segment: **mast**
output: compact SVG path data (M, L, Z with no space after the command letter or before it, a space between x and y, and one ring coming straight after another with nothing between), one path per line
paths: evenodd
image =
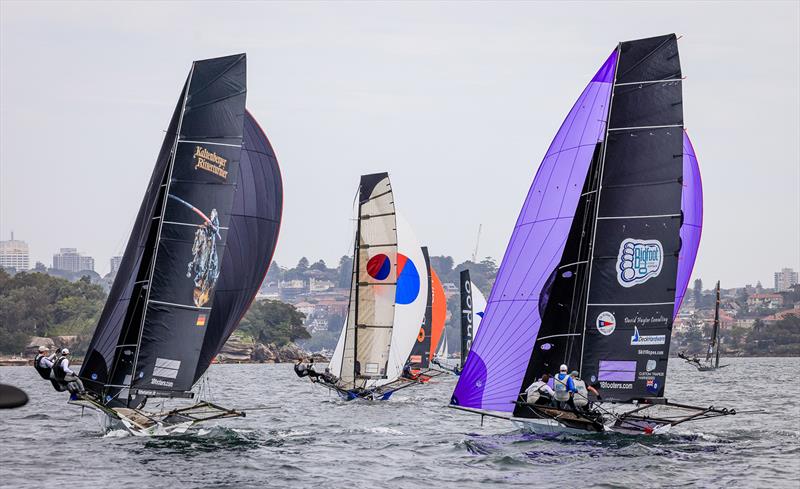
M579 372L583 373L584 352L588 319L589 298L591 291L592 271L594 263L595 238L596 236L601 197L603 186L603 171L604 171L610 126L611 111L613 106L615 92L616 92L617 75L620 59L620 47L621 43L619 43L616 49L616 61L614 65L609 103L606 114L606 121L600 160L597 172L598 178L593 210L589 215L593 222L592 230L589 237L588 250L588 254L589 258L586 276L586 283L585 294L581 295L585 302L582 319L583 325L581 336L581 347L579 359Z
M719 316L720 310L720 282L718 281L716 285L715 298L715 314L712 335L711 343L706 361L709 361L712 351L715 350L715 367L719 367L719 349L720 351L719 336L720 320Z
M174 166L178 144L181 138L181 132L185 111L196 63L193 61L186 84L187 90L184 95L178 123L176 137L172 147L170 160L165 183L163 187L163 191L162 204L159 215L153 218L158 222L156 234L155 249L151 262L145 286L146 290L142 315L139 327L139 333L135 348L133 362L131 372L131 378L128 391L128 404L130 404L132 397L132 389L130 389L135 380L141 346L143 332L147 315L147 310L152 289L152 281L158 257L158 246L161 241L161 235L163 227L164 217L171 185Z
M362 206L362 202L359 198L358 211L358 216L354 252L353 268L354 272L353 278L355 301L353 311L354 318L353 341L353 383L355 384L357 378L361 375L360 368L358 369L355 367L361 367L358 361L358 336L359 324L358 320L359 316L359 292L360 286L359 282L360 270L360 251L361 229L362 216L361 212Z

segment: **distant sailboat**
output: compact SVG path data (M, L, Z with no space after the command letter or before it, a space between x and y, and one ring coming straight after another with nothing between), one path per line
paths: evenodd
M420 326L424 321L428 290L427 280L423 278L425 260L421 249L408 223L395 210L393 193L387 172L361 176L359 190L356 232L350 298L346 320L325 375L313 380L337 393L345 400L359 399L386 400L397 390L411 386L417 382L402 378L403 369L414 345Z
M716 285L715 296L715 314L712 333L706 352L706 357L704 363L696 358L691 358L684 353L680 353L679 357L685 360L691 365L697 368L698 371L712 371L729 365L720 365L720 356L721 342L719 337L720 327L720 282L718 281Z
M111 426L122 426L135 435L158 435L183 432L197 422L245 415L200 399L190 406L162 412L145 411L148 398L195 398L193 389L246 312L267 272L277 240L282 208L282 181L273 149L254 117L245 110L246 84L246 58L244 54L194 62L176 108L124 254L121 264L79 374L88 392L70 402L105 413Z
M461 321L461 367L463 368L469 351L479 328L487 306L486 300L484 296L478 288L471 280L469 270L462 270L460 276Z
M684 207L699 184L699 173L685 172L687 137L683 130L682 77L675 34L620 43L590 82L555 137L535 177L514 230L490 296L487 309L450 402L454 408L513 421L526 430L537 432L585 432L662 433L683 422L736 413L725 409L705 408L672 403L663 397L672 323L695 259L699 233L696 220L686 221ZM577 379L598 390L601 397L576 393L573 406L528 403L524 391L544 375L557 373L561 364L579 372Z

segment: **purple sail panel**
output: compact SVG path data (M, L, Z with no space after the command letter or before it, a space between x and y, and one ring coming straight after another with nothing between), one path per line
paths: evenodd
M684 131L683 142L683 176L682 211L684 215L684 220L680 232L682 246L678 262L678 271L676 283L676 293L674 309L675 317L679 310L690 280L693 268L697 255L702 231L703 211L703 205L702 182L697 158L688 134Z
M615 50L597 73L572 108L555 137L538 170L518 218L492 290L485 313L451 400L452 404L465 407L507 412L512 411L519 392L541 321L538 302L541 290L548 277L560 261L596 145L602 141L605 133L607 112L617 55Z

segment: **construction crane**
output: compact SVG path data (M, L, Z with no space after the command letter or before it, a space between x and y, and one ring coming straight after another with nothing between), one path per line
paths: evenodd
M477 263L477 258L479 243L481 233L482 225L483 224L479 224L474 250L472 254L471 260L473 263Z

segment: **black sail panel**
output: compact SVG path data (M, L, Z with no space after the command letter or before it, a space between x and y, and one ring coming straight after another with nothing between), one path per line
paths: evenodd
M460 287L461 337L460 348L461 354L460 358L462 367L464 365L474 337L473 310L473 300L471 286L471 282L469 270L462 270L460 273Z
M195 62L191 73L167 186L151 278L134 369L132 385L140 394L151 395L160 391L186 391L191 389L205 336L230 232L231 214L238 179L245 112L246 82L246 60L244 54Z
M265 277L276 247L281 221L283 198L282 180L277 159L269 140L253 116L247 111L244 123L244 136L239 171L240 177L234 196L225 252L214 298L214 305L209 317L203 344L194 377L195 382L203 374L236 328L252 302Z
M600 388L604 400L625 402L633 399L663 395L673 315L678 258L680 247L683 124L681 92L681 72L675 35L621 43L610 114L593 235L593 248L590 260L588 291L583 328L581 377Z
M427 277L428 287L427 302L423 324L420 326L420 330L409 357L409 361L414 367L427 368L430 364L430 359L432 328L432 296L430 259L427 247L421 247L422 253L424 258Z
M127 370L129 374L134 352L129 348L117 346L126 344L126 337L130 337L128 343L136 343L141 319L134 318L136 306L144 297L141 279L149 273L152 248L158 226L154 218L160 211L162 185L167 175L186 89L185 85L168 127L152 174L126 246L121 263L85 357L79 374L87 389L102 397L105 384L121 384L124 376L117 383L112 380L121 363L127 359Z

